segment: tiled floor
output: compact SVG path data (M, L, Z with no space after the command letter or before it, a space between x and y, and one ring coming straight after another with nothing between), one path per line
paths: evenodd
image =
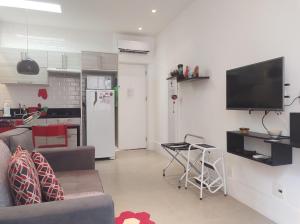
M171 169L165 178L162 177L162 170L167 161L165 157L156 152L144 150L136 151L125 151L117 153L117 159L113 161L101 161L97 162L96 166L100 173L104 186L105 192L112 195L115 203L115 208L116 214L128 210L136 212L142 211L146 211L150 213L153 220L158 224L256 224L274 224L272 222L255 211L237 201L230 197L224 197L222 193L214 194L216 195L207 194L203 201L199 200L198 191L191 187L187 190L184 189L178 190L177 185L177 178L181 171L175 167Z

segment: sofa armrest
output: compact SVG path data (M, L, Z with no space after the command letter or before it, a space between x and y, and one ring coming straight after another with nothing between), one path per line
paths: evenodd
M97 223L106 224L114 224L114 209L113 202L110 196L106 195L102 195L100 196L89 197L78 199L73 199L62 201L50 202L32 205L11 207L4 208L0 208L0 224L99 224Z
M71 148L64 148L42 149L38 149L37 151L44 155L47 160L55 172L64 171L86 170L95 169L95 148L91 146L87 146L83 147L78 147L73 149Z

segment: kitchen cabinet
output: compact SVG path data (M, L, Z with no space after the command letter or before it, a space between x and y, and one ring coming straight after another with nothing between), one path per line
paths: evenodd
M17 73L16 68L17 64L21 59L21 50L17 49L0 48L0 83L16 83L16 77Z
M24 84L43 85L48 85L48 78L47 69L45 68L40 68L40 71L38 75L27 75L19 74L16 69L16 67L17 65L13 66L0 66L0 83L5 84Z
M102 53L101 61L102 63L102 70L107 71L117 71L118 69L118 56L117 54L109 53Z
M65 56L65 61L67 69L81 70L81 54L79 53L66 53L64 54Z
M0 67L7 66L5 67L15 66L21 59L21 53L24 52L20 49L8 48L0 48Z
M113 53L109 53L91 52L83 52L82 55L82 70L93 71L108 71L108 72L112 71L116 72L118 69L118 55Z
M61 69L80 70L81 68L81 57L80 53L74 53L56 52L48 52L48 68L51 69Z
M22 49L16 49L0 48L0 83L7 84L37 84L46 85L48 84L47 63L47 52L43 51L35 50L30 50L27 55L38 63L40 67L40 71L38 75L24 75L18 73L16 68L18 63L21 59L26 53L26 50Z
M17 73L16 76L16 83L19 84L24 84L41 85L48 85L48 77L47 68L43 67L40 67L40 71L38 75L25 75Z
M73 124L80 125L81 123L81 118L50 118L46 119L46 125L61 124ZM77 147L77 130L75 129L68 129L68 143L69 147L73 147L71 148ZM59 144L62 140L62 137L56 137L52 138L48 138L48 144L54 144L58 142Z
M36 145L44 145L48 144L47 139L44 137L35 137ZM46 119L36 119L38 120L34 120L32 124L32 126L45 126L47 122L46 123Z
M36 61L38 64L40 68L47 68L48 55L46 51L36 50L29 50L28 53L28 57ZM21 52L24 54L26 54L26 51Z
M76 73L80 72L81 68L81 53L63 52L50 52L39 50L28 50L28 57L29 57L37 62L40 68L40 73L37 75L27 75L19 74L16 68L19 61L27 55L27 49L0 48L0 83L7 84L27 84L48 85L48 70L52 71L51 70L60 72L62 70L66 70L70 72ZM108 59L106 67L108 68L110 63Z
M62 67L63 56L62 52L48 52L48 68L51 68L62 69L63 65Z
M7 84L12 83L16 83L18 82L17 77L18 73L17 75L16 65L0 65L0 83Z

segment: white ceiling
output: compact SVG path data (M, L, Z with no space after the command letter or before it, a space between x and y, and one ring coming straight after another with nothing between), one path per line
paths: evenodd
M38 0L40 1L58 3L62 5L63 14L59 14L34 11L30 10L28 11L21 9L15 9L3 7L0 7L0 21L6 21L20 23L26 23L26 19L31 24L86 30L109 31L125 33L136 33L153 35L158 33L169 23L190 3L195 0ZM153 8L158 10L157 14L150 13ZM138 27L143 27L143 31L138 31Z

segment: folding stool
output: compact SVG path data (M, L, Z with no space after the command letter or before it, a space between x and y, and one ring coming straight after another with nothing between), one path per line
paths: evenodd
M171 156L171 160L163 170L163 176L165 176L167 170L174 161L178 162L178 164L182 166L184 171L182 175L180 177L178 183L178 188L181 188L181 182L185 177L187 172L186 171L187 163L189 163L188 171L189 173L192 169L193 170L198 173L200 173L200 169L196 166L196 164L200 159L202 155L200 153L193 161L189 160L188 159L186 153L189 151L198 150L198 148L191 144L192 143L187 142L188 138L194 138L201 142L201 143L205 142L203 137L191 134L186 134L183 142L175 143L171 143L161 144L162 148Z
M204 199L203 198L203 188L207 188L211 193L215 193L223 188L224 195L227 196L226 179L224 160L224 155L222 151L217 149L216 147L204 144L191 144L188 149L187 158L186 168L185 181L185 186L186 190L189 183L196 187L200 190L200 200ZM194 179L192 181L189 176L191 168L190 165L191 155L191 151L196 149L195 148L201 151L200 164L200 169L197 169L198 174L192 178ZM217 151L221 155L217 156L217 155ZM218 156L216 159L213 158Z

